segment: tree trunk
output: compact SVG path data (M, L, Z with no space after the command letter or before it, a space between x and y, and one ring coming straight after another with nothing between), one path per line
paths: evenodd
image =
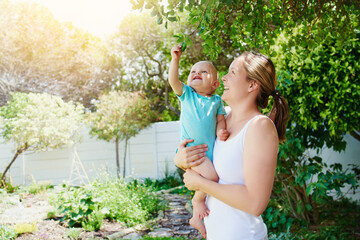
M115 141L116 147L116 158L117 172L117 176L119 179L120 175L120 170L119 155L119 140L117 137Z
M18 149L9 165L8 165L3 173L1 180L2 184L3 183L5 182L6 174L10 168L11 166L15 161L19 155L23 152L28 149L28 144L26 143L24 148L22 149Z
M126 138L125 141L124 155L123 162L123 178L125 178L126 170L126 156L127 152L128 138Z

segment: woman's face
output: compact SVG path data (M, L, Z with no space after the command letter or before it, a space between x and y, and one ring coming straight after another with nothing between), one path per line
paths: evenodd
M222 78L224 85L224 91L221 99L228 103L233 101L240 100L247 92L247 90L249 82L247 79L247 74L244 66L244 62L243 57L239 57L232 62L229 68L229 70L227 74Z

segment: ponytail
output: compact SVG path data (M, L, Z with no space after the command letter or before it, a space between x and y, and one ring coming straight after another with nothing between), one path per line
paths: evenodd
M273 106L269 114L269 116L274 123L276 127L278 135L279 141L281 142L285 140L286 126L286 124L289 119L289 108L286 99L277 91L279 90L275 90L271 95L273 96L274 101Z
M245 52L240 56L244 57L245 64L245 68L247 72L247 76L248 80L254 80L260 83L260 87L259 92L257 96L256 103L259 108L266 108L268 104L270 94L274 98L274 103L272 108L269 114L270 119L274 122L277 130L279 141L281 142L285 140L286 124L289 119L289 108L287 102L283 96L276 89L276 83L277 85L275 69L273 62L266 56L256 52L250 51L252 52Z

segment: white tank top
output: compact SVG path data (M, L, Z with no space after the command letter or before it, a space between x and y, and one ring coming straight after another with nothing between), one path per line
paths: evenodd
M211 196L208 196L207 201L207 205L210 211L209 216L204 219L208 240L260 240L267 239L267 229L261 217L262 216L256 216L234 208ZM247 129L251 121L258 117L267 117L263 115L257 115L248 121L240 132L235 136L224 142L216 139L213 154L213 163L219 177L219 184L236 184L245 185L244 176L243 162L244 142Z

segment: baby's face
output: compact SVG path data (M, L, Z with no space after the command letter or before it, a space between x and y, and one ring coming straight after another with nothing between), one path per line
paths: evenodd
M192 68L188 77L188 79L187 84L191 87L198 93L202 95L210 95L216 90L217 86L215 83L218 81L217 78L217 72L213 65L208 62L203 61L196 63Z

